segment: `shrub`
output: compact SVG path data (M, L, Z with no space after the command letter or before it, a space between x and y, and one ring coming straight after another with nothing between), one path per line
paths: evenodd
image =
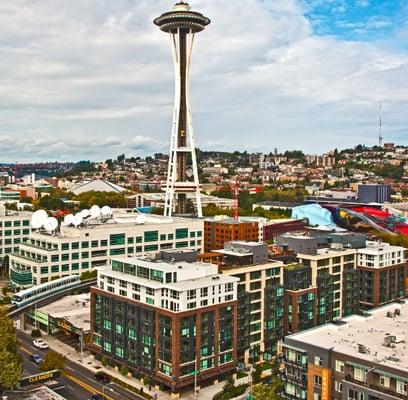
M36 338L42 337L41 336L41 331L38 329L33 329L31 332L31 337Z
M109 365L109 361L107 357L105 356L104 355L101 359L101 362L104 367L108 366Z
M213 400L228 400L240 396L245 393L245 392L248 388L248 384L241 384L243 385L235 386L231 391L227 392L222 391L216 394L213 398Z
M124 376L126 376L128 373L128 368L124 365L122 365L120 369L120 373Z

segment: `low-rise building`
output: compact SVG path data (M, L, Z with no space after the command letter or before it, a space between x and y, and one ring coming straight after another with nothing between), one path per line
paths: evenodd
M195 263L154 261L136 258L113 258L109 267L99 269L97 287L91 288L92 351L100 357L104 356L109 358L114 365L125 365L134 376L148 375L156 383L163 384L175 392L186 386L193 385L196 373L199 386L207 381L217 380L224 375L232 372L236 369L237 329L238 312L237 301L237 286L238 278L218 274L217 266L207 263Z
M284 382L285 380L284 399L366 400L404 400L408 398L408 354L406 350L407 330L408 304L404 303L395 303L366 312L364 316L353 315L342 320L335 324L329 324L288 336L284 339L282 359L285 365Z
M161 250L170 249L193 249L201 252L203 245L203 221L198 219L178 218L169 218L161 216L147 216L141 218L135 214L115 213L108 219L94 220L77 227L69 226L61 226L59 231L55 233L49 233L45 231L33 231L28 238L10 258L10 279L16 285L22 287L47 282L54 279L72 274L79 274L107 264L112 256L140 256L157 253Z

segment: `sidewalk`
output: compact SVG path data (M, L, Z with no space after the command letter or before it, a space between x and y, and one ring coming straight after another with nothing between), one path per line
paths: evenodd
M68 345L58 340L54 337L43 333L42 337L47 343L51 349L64 355L71 361L83 366L94 373L99 372L105 372L110 375L115 377L128 384L139 389L143 388L144 392L152 395L157 394L157 400L173 400L170 394L154 388L150 391L148 389L148 385L143 385L140 380L133 377L124 376L113 367L105 367L91 354L87 351L84 351L82 361L80 353ZM197 396L198 400L212 400L213 396L222 390L225 382L223 381L216 384L200 389ZM193 391L180 395L180 399L196 400ZM238 385L244 383L248 383L248 377L244 377L236 380L235 384ZM24 331L30 335L31 331Z

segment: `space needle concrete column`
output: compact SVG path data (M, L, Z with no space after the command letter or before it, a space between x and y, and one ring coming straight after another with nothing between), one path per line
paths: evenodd
M210 23L209 19L197 12L191 11L191 7L186 2L177 2L172 10L163 14L153 21L163 31L170 34L175 74L175 97L168 169L166 187L164 215L171 216L173 212L177 214L187 214L187 193L194 193L196 198L197 210L198 217L202 217L202 211L195 146L189 91L189 75L193 43L195 33L202 31ZM187 164L191 157L192 171L192 180L187 173Z

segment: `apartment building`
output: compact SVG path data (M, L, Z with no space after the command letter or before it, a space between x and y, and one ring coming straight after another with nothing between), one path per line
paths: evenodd
M408 398L408 354L406 350L407 334L408 302L395 303L368 311L364 316L353 315L335 324L329 324L288 336L284 339L282 360L285 365L284 381L285 385L283 399L333 400L395 400Z
M5 206L0 206L0 266L4 265L3 264L4 257L18 251L19 245L29 236L30 230L30 220L32 213L24 211L16 211L6 210Z
M150 216L140 220L133 214L119 213L108 219L90 222L78 227L68 226L61 226L59 231L55 233L48 233L44 231L36 231L31 233L26 241L20 245L18 251L10 256L10 279L17 286L24 287L49 281L54 279L72 274L79 274L107 264L112 256L131 257L157 253L162 250L169 249L193 249L200 253L203 247L203 221L198 219L176 218L169 218L161 216Z
M144 258L131 257L127 259L112 257L110 266L99 269L97 287L91 288L91 303L92 351L99 357L106 356L114 366L126 365L135 377L150 376L154 383L164 385L176 393L182 388L193 384L196 372L198 385L214 381L236 370L237 326L238 313L237 300L237 290L238 278L219 274L215 265L207 263L198 263L154 261Z
M238 336L237 353L239 365L242 366L255 363L262 360L271 360L277 353L277 344L284 336L284 300L283 277L283 263L278 261L268 261L268 245L252 242L234 241L225 244L224 249L216 251L224 256L219 271L223 274L239 278L238 291Z
M360 309L365 310L399 300L405 297L408 273L407 250L402 247L396 246L392 246L386 243L372 242L367 242L366 247L358 250L357 263L359 274L361 292L360 295Z

